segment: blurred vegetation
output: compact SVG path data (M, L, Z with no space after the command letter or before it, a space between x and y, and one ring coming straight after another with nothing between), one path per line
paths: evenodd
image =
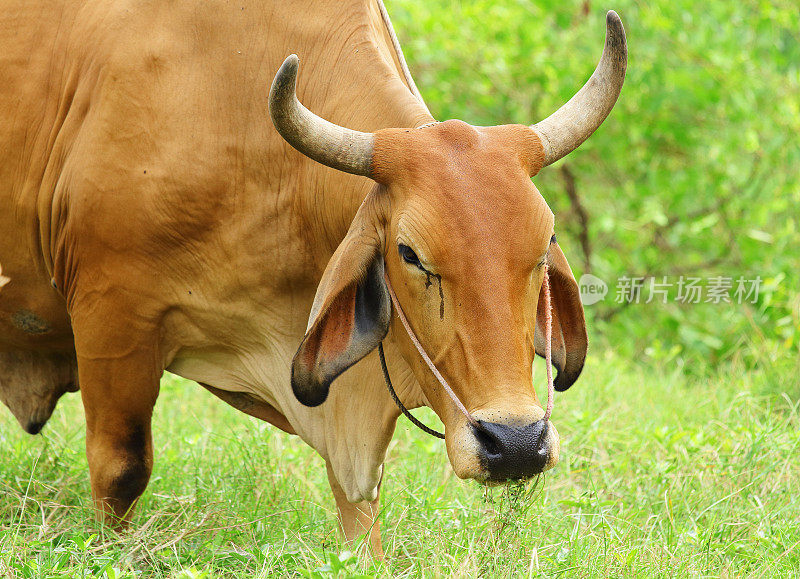
M660 366L673 365L704 376L735 360L790 371L797 363L800 340L800 143L800 28L797 4L793 0L696 3L689 0L619 1L609 4L580 0L552 2L508 1L390 0L388 6L415 79L434 116L441 120L455 117L476 125L538 122L568 100L590 75L602 51L606 9L616 9L626 27L630 62L624 90L610 118L579 150L533 179L556 214L558 238L577 277L589 272L608 282L609 292L604 301L586 308L595 350L608 345L627 357ZM732 278L731 303L705 303L684 305L675 300L680 275L700 277L705 287L714 276ZM618 304L615 285L621 276L645 278L641 301L647 300L650 277L673 284L667 303ZM734 296L737 278L754 279L763 279L756 304L738 305Z

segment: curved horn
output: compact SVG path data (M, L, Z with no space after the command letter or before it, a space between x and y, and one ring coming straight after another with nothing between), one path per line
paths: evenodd
M545 157L543 166L550 165L573 151L589 137L601 125L612 109L620 93L624 81L627 63L627 50L625 33L621 20L615 11L609 11L606 18L607 28L605 46L601 59L589 80L569 101L547 118L531 127L539 136L544 147Z
M374 138L372 134L355 131L334 124L314 114L301 104L296 97L296 82L299 65L299 58L293 54L286 58L273 80L269 96L269 110L274 126L284 139L301 153L327 166L349 173L369 177L371 170Z

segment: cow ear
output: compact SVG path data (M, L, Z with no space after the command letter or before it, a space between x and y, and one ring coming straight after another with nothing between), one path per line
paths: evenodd
M583 307L580 298L579 288L566 259L558 244L554 242L551 246L548 255L548 272L551 295L552 317L552 361L558 372L554 384L556 391L563 391L569 388L577 379L582 371L587 351L588 341ZM539 296L537 310L537 319L534 337L535 352L544 358L545 352L545 318L543 288Z
M390 297L384 280L383 235L377 194L370 194L359 209L345 238L334 253L325 270L315 296L306 333L292 362L291 385L296 398L306 406L318 406L326 400L331 383L343 372L375 349L388 332L391 313Z

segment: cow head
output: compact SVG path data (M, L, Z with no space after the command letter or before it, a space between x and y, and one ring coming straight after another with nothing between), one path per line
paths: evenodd
M307 110L294 96L299 59L290 55L276 75L270 94L270 111L276 128L291 145L313 159L334 168L373 179L378 184L362 203L347 234L327 266L317 292L306 333L292 364L292 387L299 401L313 407L325 401L332 380L375 348L393 327L393 338L445 428L448 454L457 476L482 480L520 479L554 466L558 459L559 439L554 425L541 421L544 413L533 389L531 374L535 354L544 355L543 302L540 295L546 270L549 277L553 315L553 360L558 372L555 389L566 390L581 373L587 347L587 337L577 284L556 241L553 213L530 179L535 173L577 148L605 119L617 99L626 71L625 33L616 13L608 13L605 51L592 77L572 99L547 119L532 126L473 127L456 119L412 129L385 129L370 135L331 124ZM479 421L481 429L473 428L443 391L393 314L384 276L388 278L417 337L469 412Z

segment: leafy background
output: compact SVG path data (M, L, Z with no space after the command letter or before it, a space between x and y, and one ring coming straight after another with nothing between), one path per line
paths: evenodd
M533 179L556 214L558 236L577 278L589 272L610 284L605 301L586 308L594 344L648 364L672 364L702 375L733 359L743 358L749 366L794 363L800 343L800 222L800 96L800 28L797 3L790 1L705 2L661 0L645 2L622 0L612 3L625 24L629 49L628 75L620 99L608 120L579 150ZM565 103L590 75L603 49L605 4L583 0L550 2L508 1L397 0L388 3L410 67L425 99L437 119L458 118L477 125L537 122ZM763 279L756 304L682 304L675 301L679 276L700 277L705 282L716 276L732 278L734 293L738 277ZM650 276L674 284L667 304L618 304L614 287L621 276L645 278L641 299L645 302Z

